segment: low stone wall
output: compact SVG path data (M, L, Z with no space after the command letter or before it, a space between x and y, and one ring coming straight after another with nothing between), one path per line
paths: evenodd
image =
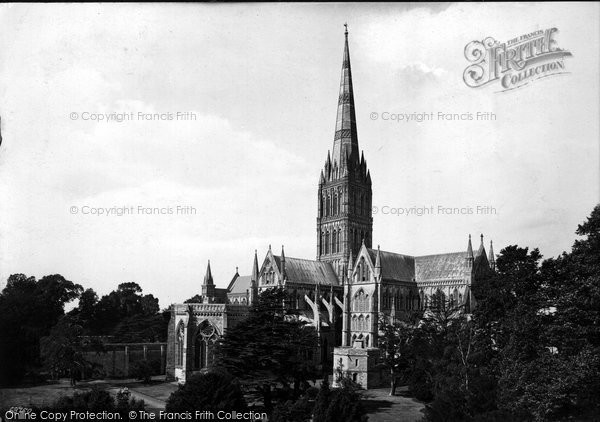
M165 374L167 343L108 343L104 345L105 351L101 352L86 351L86 359L94 365L94 374L86 374L86 376L95 376L116 378L123 377L129 377L131 369L135 363L144 360L155 364L156 370L155 376Z

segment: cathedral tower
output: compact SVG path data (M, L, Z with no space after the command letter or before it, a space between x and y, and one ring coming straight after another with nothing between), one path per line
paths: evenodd
M342 70L333 148L328 154L324 167L320 175L318 191L317 240L317 260L330 262L341 281L346 271L348 264L348 257L351 252L356 256L364 239L365 245L370 248L372 244L372 200L371 179L364 156L359 151L348 40L348 32L346 27Z

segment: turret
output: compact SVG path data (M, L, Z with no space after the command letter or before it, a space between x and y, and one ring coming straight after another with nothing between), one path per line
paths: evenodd
M204 303L210 303L214 301L215 293L215 288L210 265L210 260L208 260L207 267L202 286L202 294Z
M258 299L258 284L259 272L257 256L257 251L255 250L253 266L251 278L249 304L252 305L256 304Z
M469 234L467 251L465 259L466 261L466 266L469 268L473 268L474 257L471 239L471 235Z
M281 257L281 275L282 281L284 284L286 280L287 282L286 264L285 257L284 247L282 244ZM280 284L282 284L281 281Z

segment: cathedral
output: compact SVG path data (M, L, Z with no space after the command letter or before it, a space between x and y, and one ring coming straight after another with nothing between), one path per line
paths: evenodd
M385 380L386 373L379 367L378 324L381 315L393 320L403 320L412 310L425 309L432 305L431 298L436 292L452 304L463 306L467 313L476 304L471 292L471 285L495 267L492 243L487 255L481 234L479 248L475 252L469 234L466 248L457 252L418 256L385 251L372 246L372 180L364 155L359 149L347 28L346 32L333 147L329 152L319 177L317 221L317 251L315 260L286 257L283 245L278 256L269 248L260 266L255 250L251 275L241 276L236 270L227 288L216 288L208 263L198 303L175 304L171 306L167 351L167 378L183 383L188 376L212 365L215 342L231 327L243 320L260 292L273 287L282 287L290 294L291 300L287 306L293 306L307 322L315 327L320 344L311 359L323 368L333 368L334 373L341 371L365 388L380 386Z

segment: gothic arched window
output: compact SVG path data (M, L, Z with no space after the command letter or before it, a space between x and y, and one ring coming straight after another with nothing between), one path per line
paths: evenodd
M361 289L355 294L354 298L354 302L353 306L354 312L368 312L369 310L368 302L369 296L365 294L363 290Z
M338 234L337 230L334 229L332 233L333 240L332 245L332 253L337 253L338 251Z
M364 214L365 202L364 194L361 194L360 197L360 215L362 215Z
M338 198L337 193L333 193L333 206L332 215L336 215L337 214L337 210Z
M319 199L319 205L320 217L323 217L324 215L324 198L322 194Z

